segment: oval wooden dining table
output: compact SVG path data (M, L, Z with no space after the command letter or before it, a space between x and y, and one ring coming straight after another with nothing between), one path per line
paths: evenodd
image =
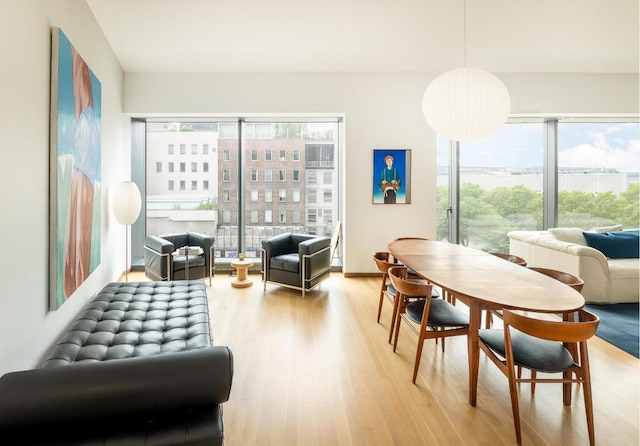
M398 260L415 271L418 275L439 287L469 307L468 361L469 365L469 404L476 406L479 358L478 334L481 322L482 310L511 309L549 313L570 313L584 306L585 301L582 295L559 281L537 272L476 249L441 241L407 239L391 242L388 246L390 252Z

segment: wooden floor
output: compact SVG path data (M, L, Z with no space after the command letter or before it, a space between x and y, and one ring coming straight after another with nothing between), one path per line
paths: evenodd
M331 277L304 299L294 290L268 284L265 294L259 276L250 276L255 282L251 288L237 289L230 287L230 277L218 273L208 289L214 344L229 346L234 353L235 369L230 401L224 405L226 446L271 445L275 446L380 445L516 445L506 379L481 352L478 402L475 408L468 404L466 337L448 338L444 355L432 341L426 342L416 386L411 381L417 337L403 326L396 354L387 342L391 305L385 301L381 323L375 323L380 278L346 278L335 272ZM639 445L640 360L595 337L590 344L597 445ZM533 398L527 384L521 387L521 410L523 445L589 445L581 388L574 386L572 407L563 407L561 384L539 384ZM144 280L144 274L132 273L128 280Z

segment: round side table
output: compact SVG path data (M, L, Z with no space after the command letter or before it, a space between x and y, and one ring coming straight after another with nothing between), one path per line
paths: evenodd
M246 260L235 260L231 262L231 266L237 270L237 278L231 282L232 287L239 288L243 288L247 287L252 286L254 280L247 278L247 272L249 268L253 265L253 261L245 259Z

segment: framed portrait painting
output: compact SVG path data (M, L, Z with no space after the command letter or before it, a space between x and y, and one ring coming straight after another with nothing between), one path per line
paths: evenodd
M100 263L101 203L101 83L59 27L52 27L50 147L50 207L49 266L50 309L57 310L89 276Z
M373 149L373 186L372 195L374 204L411 204L411 150L407 149Z

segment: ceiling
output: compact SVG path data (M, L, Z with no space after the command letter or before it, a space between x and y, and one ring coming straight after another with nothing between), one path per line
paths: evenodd
M496 72L635 73L639 72L639 0L465 0L437 0L226 0L86 0L125 72L439 72L465 65Z

